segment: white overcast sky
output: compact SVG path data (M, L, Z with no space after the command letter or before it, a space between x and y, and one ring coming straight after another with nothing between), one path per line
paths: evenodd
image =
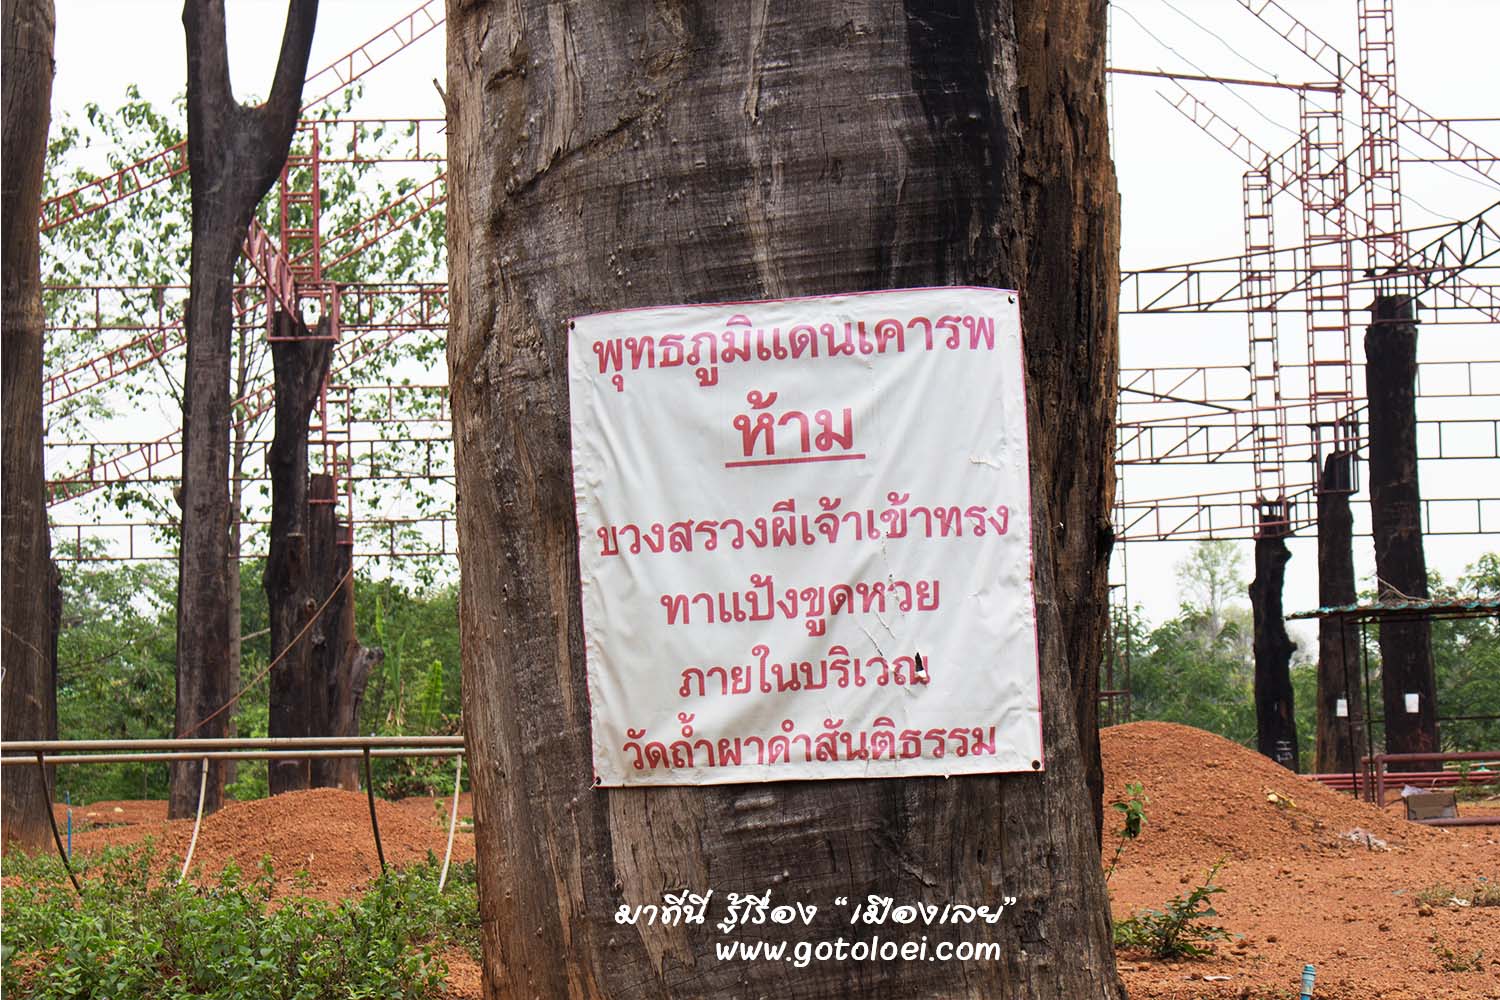
M1114 147L1123 205L1123 267L1132 268L1235 254L1241 250L1240 178L1244 167L1156 96L1163 81L1115 76L1111 92ZM136 83L152 101L165 102L184 90L185 61L179 2L172 0L57 0L57 75L54 87L54 116L94 100L107 108L119 104L127 84ZM1301 82L1322 79L1321 72L1233 0L1114 0L1110 59L1115 66ZM1500 34L1500 4L1491 0L1397 0L1397 89L1417 105L1444 118L1500 116L1500 62L1493 51ZM1125 366L1245 362L1244 317L1124 318L1122 360ZM443 37L439 29L366 79L366 96L355 112L368 116L441 116L440 102L430 81L444 76ZM238 94L265 94L272 74L286 7L285 0L228 0L233 80ZM1414 165L1405 169L1406 225L1466 217L1498 199L1496 188L1432 166ZM1267 148L1278 151L1292 142L1297 99L1289 92L1198 85L1193 91ZM323 0L310 64L318 69L415 7L418 0ZM1179 600L1171 566L1187 552L1180 543L1129 545L1130 596L1158 620L1173 613ZM1493 464L1423 463L1424 495L1496 495L1500 472ZM1283 0L1300 18L1346 53L1355 53L1355 0ZM1445 328L1423 335L1423 358L1500 358L1491 327ZM1177 470L1169 486L1131 482L1132 495L1249 486L1247 466L1215 472ZM1295 539L1288 574L1287 609L1310 608L1316 603L1316 552L1311 539ZM1500 548L1500 538L1430 538L1428 563L1451 580L1481 551ZM1449 404L1443 415L1497 416L1493 402ZM1490 149L1500 148L1500 128L1491 122L1463 126ZM1374 569L1371 542L1356 539L1357 566L1366 580Z

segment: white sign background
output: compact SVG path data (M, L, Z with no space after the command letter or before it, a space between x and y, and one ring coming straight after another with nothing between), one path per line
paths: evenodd
M1031 555L1030 491L1019 305L1016 292L960 286L758 302L651 308L583 316L572 320L569 355L573 460L596 783L610 786L956 774L1039 769L1043 760Z

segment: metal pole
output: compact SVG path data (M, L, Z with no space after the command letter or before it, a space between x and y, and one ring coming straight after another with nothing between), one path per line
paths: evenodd
M195 849L200 829L206 790L207 777L210 764L208 757L203 757L202 762L200 785L200 793L198 801L195 823L179 881L185 880Z
M44 761L47 766L71 764L94 763L154 762L176 760L197 761L206 758L213 760L263 760L293 758L324 759L358 758L363 754L359 749L342 749L338 750L299 750L287 751L269 750L194 752L149 751L140 753L115 753L46 755ZM371 752L372 757L436 757L455 756L464 752L462 747L418 747L410 749L378 748ZM30 758L0 757L0 766L15 766L30 765Z
M376 814L376 806L371 767L370 747L366 746L363 754L365 777L367 789L370 815L377 853L380 863L382 874L386 872L386 867Z
M450 821L444 859L437 891L441 892L445 884L450 864L455 834L461 787L461 778L463 762L463 756L458 756L457 761L454 790L450 815Z
M272 749L276 750L340 748L358 750L364 747L383 748L461 748L465 745L461 735L441 736L301 737L245 738L204 738L111 740L5 741L4 748L7 752L30 755L40 750L48 753L126 750L209 751L231 749Z
M47 781L46 765L43 752L38 752L36 756L46 811L54 841L60 858L78 895L82 898L82 889L76 875L72 869L57 826L53 809L52 796Z

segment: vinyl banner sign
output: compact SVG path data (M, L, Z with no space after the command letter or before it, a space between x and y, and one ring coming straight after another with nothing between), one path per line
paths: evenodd
M1031 570L1029 470L1019 308L1016 293L984 288L936 288L760 302L641 309L579 317L571 323L569 362L573 459L595 772L600 785L682 784L978 773L1040 769L1042 759L1038 667Z

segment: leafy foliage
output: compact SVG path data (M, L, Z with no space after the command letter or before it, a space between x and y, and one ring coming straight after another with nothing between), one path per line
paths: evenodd
M1223 611L1230 601L1244 592L1246 587L1243 555L1234 542L1227 540L1205 540L1194 546L1189 555L1179 562L1175 568L1180 593L1195 601L1194 606L1206 611L1213 631L1219 631Z
M453 945L478 954L477 898L472 864L455 866L443 893L437 891L438 867L435 861L380 876L365 895L332 905L298 894L271 899L276 880L268 858L251 874L230 863L218 877L201 886L152 876L159 867L150 846L107 852L83 861L84 894L78 901L57 859L44 856L7 863L20 877L7 880L4 891L7 954L2 971L5 994L43 999L104 996L119 1000L212 996L225 998L426 997L440 995L447 970L440 951Z
M1485 968L1484 951L1480 950L1469 952L1451 948L1440 943L1433 945L1432 951L1438 964L1444 971L1457 973L1470 972L1483 972Z
M160 562L126 563L62 563L63 612L58 645L58 699L59 735L63 738L133 739L169 737L173 730L175 659L175 567ZM103 799L162 797L167 793L166 768L136 764L95 764L58 770L59 798L65 790L76 803Z
M55 124L45 174L45 197L54 197L142 160L125 185L147 184L120 201L66 222L44 234L42 248L48 333L47 371L67 372L113 351L114 378L48 405L49 471L56 478L123 456L127 470L142 464L129 443L161 438L180 426L180 370L191 230L188 174L169 176L186 155L153 156L180 146L185 136L185 101L154 107L132 87L113 111L90 102L80 114L62 113ZM318 176L326 279L344 283L388 283L346 299L342 312L346 324L375 324L365 335L347 335L335 354L333 381L347 385L392 385L388 391L353 393L345 419L362 442L351 449L360 508L397 514L452 515L451 456L445 421L444 338L441 329L420 329L411 312L416 283L440 281L445 270L445 212L440 202L443 147L433 130L399 122L338 120L356 96L351 89L340 108L324 108L316 129L299 130L291 151L304 154L317 142L322 164ZM269 410L257 392L272 382L264 300L244 260L237 264L237 281L249 284L236 298L235 347L236 444L233 465L248 548L263 547L270 495L257 448L269 435ZM150 537L164 548L175 543L177 511L168 470L154 477L107 485L68 505L68 520L129 519L153 525ZM357 528L365 540L417 552L430 548L415 524ZM408 559L402 567L426 585L452 572L437 559ZM275 189L258 210L259 221L273 235L283 231ZM287 203L291 227L311 225L310 203ZM315 181L307 167L294 167L288 175L293 188L310 189ZM281 249L293 258L307 247L289 244ZM81 201L96 204L102 196L89 192ZM92 443L63 448L61 440Z
M59 639L59 725L61 738L164 738L174 731L175 567L165 562L120 563L83 561L62 563L64 607ZM456 589L450 586L421 590L356 574L357 627L366 640L385 649L387 657L367 686L360 731L380 735L457 733L460 713L460 677ZM266 599L260 581L265 562L247 559L241 566L242 622L241 686L249 686L235 707L238 734L249 737L268 736L268 686L264 679L252 684L270 658ZM165 797L168 768L161 764L99 764L58 769L58 793L78 804L111 799ZM436 758L377 758L373 766L377 792L387 797L449 793L453 780L452 763ZM265 764L241 761L229 793L240 800L267 795Z
M1185 605L1178 616L1148 631L1136 616L1124 627L1137 629L1133 639L1130 681L1133 717L1180 723L1215 732L1249 746L1254 744L1253 657L1248 610L1232 607L1224 610L1225 622L1216 630L1208 611Z
M1124 798L1118 799L1111 803L1111 808L1121 814L1123 818L1121 830L1114 853L1106 869L1106 882L1111 878L1128 842L1139 837L1146 819L1145 806L1149 803L1149 799L1144 793L1143 784L1137 782L1127 784Z
M1432 640L1437 688L1437 702L1440 716L1464 715L1470 718L1444 721L1439 727L1443 750L1490 750L1500 745L1500 618L1492 617L1433 622ZM1433 595L1444 597L1500 597L1500 554L1490 553L1483 555L1461 575L1456 586L1446 586L1439 580L1432 585Z
M1253 637L1249 609L1222 589L1222 580L1238 581L1232 549L1213 548L1209 542L1178 566L1186 600L1175 617L1152 627L1137 611L1115 614L1116 647L1130 649L1133 718L1175 722L1214 732L1247 746L1255 746ZM1432 635L1439 715L1467 717L1442 721L1439 732L1444 750L1488 750L1500 743L1500 620L1491 617L1433 622ZM1291 664L1296 719L1303 761L1312 763L1316 728L1316 649L1298 648ZM1435 597L1500 597L1500 554L1484 554L1451 586L1434 577L1430 588ZM1371 691L1378 710L1380 685L1378 627L1364 631L1361 658L1369 662ZM1374 735L1377 746L1381 738L1377 725Z

